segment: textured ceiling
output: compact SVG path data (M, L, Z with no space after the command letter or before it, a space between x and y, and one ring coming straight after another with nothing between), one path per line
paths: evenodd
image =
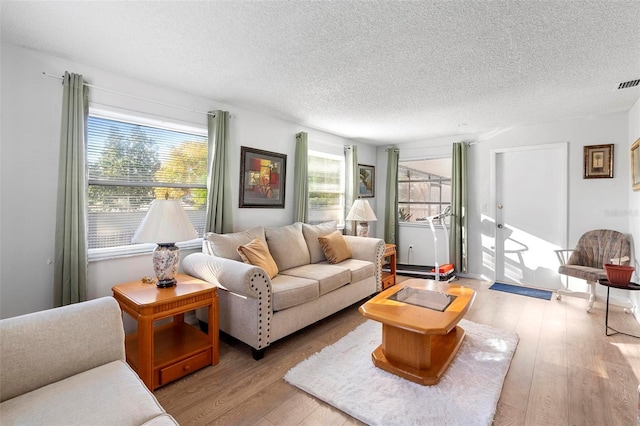
M475 132L480 137L509 127L628 110L640 96L640 87L615 91L617 83L640 78L640 0L628 1L409 1L325 1L213 2L131 1L1 2L1 34L4 41L60 57L139 78L236 106L256 110L335 134L376 144L408 142Z

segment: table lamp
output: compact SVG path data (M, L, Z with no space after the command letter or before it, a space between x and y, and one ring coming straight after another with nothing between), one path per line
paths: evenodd
M179 248L174 244L177 242L191 240L197 238L197 234L188 218L180 200L157 199L152 202L148 211L133 237L132 243L154 243L158 244L153 253L153 265L157 280L157 287L164 288L176 285L175 276L178 270L180 259Z
M369 226L367 222L374 221L378 221L368 201L361 199L354 200L354 202L345 220L357 221L357 235L359 236L368 237Z

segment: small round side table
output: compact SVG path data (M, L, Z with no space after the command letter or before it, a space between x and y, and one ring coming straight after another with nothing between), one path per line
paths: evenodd
M619 285L610 283L607 279L598 280L599 284L607 287L606 311L605 322L605 332L606 336L609 336L617 334L621 334L632 337L640 338L640 336L634 335L619 331L609 326L608 322L609 312L609 306L610 288L614 288L618 289L634 291L640 290L640 284L632 282L626 285ZM609 330L613 331L613 333L609 333Z

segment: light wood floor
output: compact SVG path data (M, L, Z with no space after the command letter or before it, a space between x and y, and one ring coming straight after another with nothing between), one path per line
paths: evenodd
M514 331L519 335L520 340L503 387L494 421L496 425L636 425L637 407L637 388L640 381L640 339L619 335L606 337L604 303L597 303L591 313L585 313L586 300L568 297L548 301L489 290L490 283L460 278L456 283L469 286L478 292L476 300L465 318L476 322ZM156 397L169 413L182 425L357 425L362 423L284 382L283 376L291 368L314 353L338 340L366 320L357 311L358 303L269 347L263 360L254 362L249 347L230 338L222 338L219 365L208 367L156 391ZM640 336L640 325L620 308L611 306L610 325Z

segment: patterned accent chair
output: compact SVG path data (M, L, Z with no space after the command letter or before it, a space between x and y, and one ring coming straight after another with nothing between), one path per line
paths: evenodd
M562 295L575 296L589 299L587 313L591 310L596 300L596 284L599 279L607 279L603 264L611 263L629 264L631 257L631 246L627 237L623 234L613 230L600 229L586 232L579 240L574 249L555 250L561 265L558 270L559 274L585 280L590 287L590 293L570 291L567 286L557 291L557 299L560 300Z

